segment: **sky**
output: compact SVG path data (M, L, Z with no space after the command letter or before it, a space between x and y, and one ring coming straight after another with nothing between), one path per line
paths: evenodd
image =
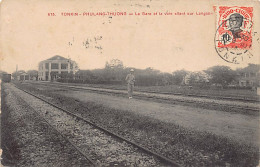
M116 59L122 60L125 66L144 69L150 67L166 72L172 72L176 70L185 69L191 71L199 71L215 65L224 65L233 68L245 67L249 63L255 63L259 64L259 35L253 38L253 46L250 51L254 57L243 61L239 64L228 63L219 57L215 49L214 40L217 27L217 15L213 9L213 5L227 5L231 6L238 5L233 1L225 2L225 4L212 1L201 0L194 3L190 0L179 1L157 0L146 0L142 1L130 0L121 1L117 0L91 0L87 1L73 0L62 1L56 0L52 1L20 0L2 0L1 5L0 17L1 25L0 29L1 35L0 69L10 73L15 71L17 64L19 70L29 70L33 69L37 70L39 62L54 56L58 55L75 60L78 64L80 69L88 69L103 68L107 60ZM259 30L259 4L252 2L241 1L241 6L245 5L254 6L254 31ZM114 16L83 16L84 13L99 12L124 12L128 15ZM65 12L83 14L79 16L63 16ZM210 15L205 16L196 14L207 11ZM174 15L178 12L181 13L185 12L185 15ZM143 12L153 14L151 15L143 15ZM173 15L165 15L166 11ZM188 17L187 13L194 13ZM133 12L133 16L128 14ZM54 12L55 16L51 16Z

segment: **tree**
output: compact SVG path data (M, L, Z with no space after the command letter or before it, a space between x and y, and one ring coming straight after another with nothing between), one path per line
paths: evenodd
M75 72L75 73L79 71L80 69L79 70L79 66L74 60L73 63L72 62L71 67L74 66Z
M230 67L226 66L215 66L211 67L204 71L212 78L209 79L210 83L215 84L221 84L222 86L226 86L232 82L232 81L236 80L236 75L235 71L233 71Z
M104 78L109 81L112 80L116 80L118 81L123 80L124 76L124 66L122 61L118 59L113 59L108 62L107 61L105 66L104 73Z
M146 68L143 72L148 75L157 75L161 72L160 71L155 69L151 67L147 67L149 68Z
M163 85L163 74L158 70L151 68L153 67L149 67L143 70L139 69L137 69L135 71L136 85L143 86L150 86L159 85ZM127 69L127 72L131 71L129 70L131 69Z
M94 72L92 72L89 70L79 70L75 75L77 79L83 80L85 82L89 82L93 80L94 78L95 80L95 77L93 73Z
M106 62L106 67L105 68L119 69L123 69L124 68L123 63L121 60L117 59L114 59L110 60L110 62Z
M185 77L185 79L189 81L188 82L186 81L185 85L186 84L193 85L198 85L202 86L207 84L209 81L210 77L207 73L203 72L192 72L188 74Z
M37 78L38 76L38 71L36 70L29 70L28 72L27 70L27 73L30 77L30 79L35 78L33 77Z
M236 69L236 72L240 75L242 75L246 73L258 73L260 70L260 65L258 64L248 64L248 66L244 68L240 68Z
M172 80L173 84L179 85L183 83L184 78L189 72L183 69L182 70L178 70L174 72L173 72L172 76Z
M165 87L165 85L169 85L172 84L172 75L169 73L163 73L162 76L162 83Z

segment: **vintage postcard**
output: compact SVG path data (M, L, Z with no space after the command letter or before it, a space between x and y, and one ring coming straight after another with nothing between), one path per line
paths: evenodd
M223 0L219 1L209 0L84 0L0 0L0 37L1 127L0 166L69 166L139 166L181 166L254 167L259 165L260 52L260 2L256 0Z

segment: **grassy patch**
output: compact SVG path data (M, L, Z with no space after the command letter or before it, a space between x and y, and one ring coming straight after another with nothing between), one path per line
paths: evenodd
M254 166L257 164L258 156L258 150L252 146L241 144L226 138L205 132L193 131L175 124L162 122L158 120L139 115L131 112L115 110L91 103L86 103L78 109L82 110L85 106L89 108L86 112L91 113L91 119L96 121L104 126L106 126L112 130L130 138L160 153L164 153L168 157L179 160L182 159L186 165L192 165L197 164L196 166L204 165L208 166L215 165L225 166L225 163L230 163L236 166Z
M161 93L178 93L186 95L191 94L203 95L208 96L224 97L243 98L254 99L256 100L260 97L257 94L256 90L244 89L230 89L232 88L226 89L207 88L193 87L191 88L187 86L169 85L165 85L167 86L135 86L135 90L138 91L145 91ZM127 89L126 85L115 85L95 84L82 84L68 83L71 85L83 85L91 87L96 87L112 89L127 90Z

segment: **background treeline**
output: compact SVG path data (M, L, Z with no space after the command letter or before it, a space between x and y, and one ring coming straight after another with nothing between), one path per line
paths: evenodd
M238 86L238 82L241 77L244 77L245 73L259 73L260 65L253 64L249 64L246 68L234 70L227 66L215 66L211 67L206 70L197 72L192 72L185 70L178 70L171 73L165 73L158 70L152 68L140 69L133 68L135 70L136 86L154 86L177 85L187 85L203 87L216 86L224 87L231 86ZM124 67L123 62L117 59L114 59L109 62L106 62L104 69L84 70L80 70L76 72L75 76L71 74L64 74L56 81L63 82L85 83L90 84L125 84L125 78L126 76L132 68L131 67ZM256 84L252 86L257 86Z
M203 87L231 87L236 88L240 87L238 84L241 79L246 79L247 81L251 79L255 82L249 86L245 86L244 88L250 88L254 87L259 86L259 80L260 76L259 74L260 68L260 64L249 64L247 67L234 70L227 66L214 66L207 69L203 71L196 72L192 72L185 70L178 70L171 73L167 73L154 69L150 67L145 69L135 69L136 86L155 86L178 85L185 85ZM108 84L119 85L126 84L125 79L126 76L129 72L132 67L124 67L123 62L117 59L114 59L109 62L106 62L105 67L101 69L87 70L78 70L74 76L72 73L62 73L55 77L58 82L84 83L87 84ZM28 73L30 79L37 79L38 71L34 70L30 70L25 73ZM26 72L21 70L20 71L12 73L12 77L15 78L19 75ZM0 78L6 72L0 70Z

